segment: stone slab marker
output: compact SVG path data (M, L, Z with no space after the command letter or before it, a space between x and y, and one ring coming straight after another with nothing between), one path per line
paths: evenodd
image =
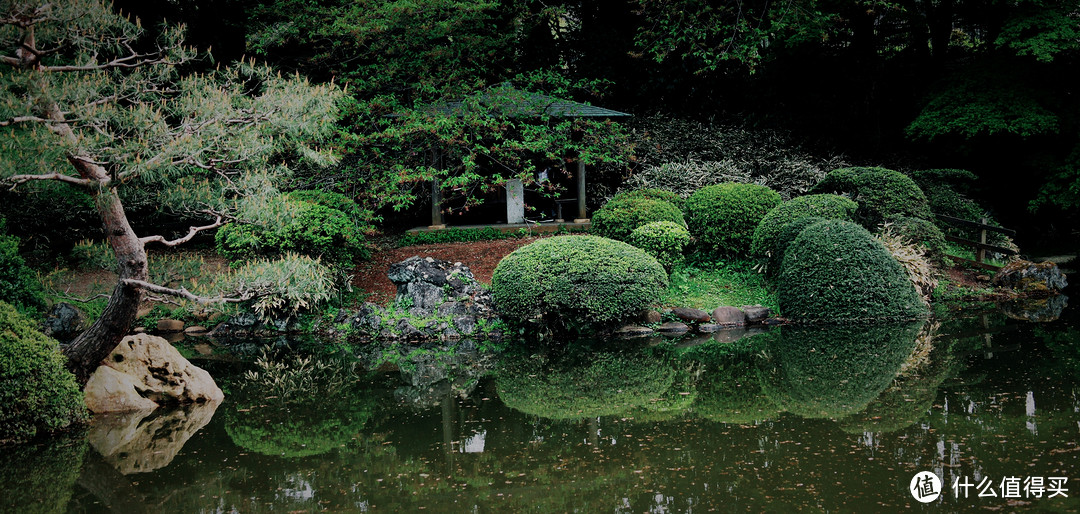
M506 185L506 198L507 220L507 224L524 223L524 188L521 179L509 179Z

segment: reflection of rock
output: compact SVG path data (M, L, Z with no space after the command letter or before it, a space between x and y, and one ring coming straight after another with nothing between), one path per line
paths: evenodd
M788 411L807 418L840 418L862 410L883 391L887 388L912 352L921 323L865 326L783 327L778 343L770 345L771 362L763 376L763 388L768 395Z
M474 350L463 348L463 343L453 352L444 353L437 351L412 353L402 357L403 361L399 363L401 378L406 385L398 388L394 391L395 398L404 403L420 407L437 406L448 393L465 398L475 389L481 377L491 365L489 359Z
M90 444L101 454L103 458L120 472L126 474L149 472L169 465L191 436L209 423L218 406L219 402L205 402L165 412L142 411L125 413L103 414L95 416L88 437Z
M1068 297L1064 295L1056 295L1043 298L1023 298L1006 302L999 305L1001 311L1011 318L1036 322L1047 322L1057 320L1066 306Z

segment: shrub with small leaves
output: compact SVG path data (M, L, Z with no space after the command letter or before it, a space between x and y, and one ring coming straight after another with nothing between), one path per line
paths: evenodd
M0 217L0 298L14 305L19 311L27 313L36 313L45 307L45 300L41 284L33 270L28 267L19 253L19 239L5 234L5 220Z
M669 270L676 264L682 260L685 247L691 243L691 237L687 229L681 225L670 221L657 221L640 226L631 233L629 240L630 244L644 250L657 259L659 263Z
M329 264L351 265L356 259L366 258L367 254L363 242L363 236L356 223L340 210L319 204L295 200L286 200L288 215L283 215L277 222L247 223L232 223L219 228L216 234L218 252L232 261L236 261L291 252L322 258Z
M635 229L644 224L656 221L669 221L681 225L685 225L683 215L679 208L669 202L645 197L630 197L614 198L594 213L591 220L591 232L595 235L621 241L628 241L631 233Z
M318 260L307 256L288 253L274 260L257 260L246 263L224 280L222 289L228 293L250 298L250 307L260 318L267 320L293 316L302 311L313 307L319 303L330 299L335 289L333 272Z
M59 351L58 343L39 332L32 321L21 314L10 304L0 300L0 443L27 441L40 431L54 432L88 420L88 414L84 403L82 391L75 378L65 367L67 360Z
M924 317L927 313L926 306L903 268L884 245L863 228L853 223L840 220L825 220L806 227L788 247L785 253L777 282L777 295L781 311L786 318L797 320L835 321L908 320Z
M874 230L887 219L898 216L908 216L930 220L932 216L925 194L911 178L899 172L879 167L852 167L838 169L831 172L820 182L811 189L810 193L832 193L847 196L859 204L855 214L855 220L866 229Z
M750 252L753 257L765 257L775 252L777 238L785 225L802 217L813 216L828 219L850 219L858 206L854 201L837 195L827 194L817 194L798 197L777 206L768 212L757 226L753 234Z
M924 219L900 216L891 219L882 225L882 232L889 231L894 236L900 237L913 244L921 245L927 258L934 262L940 263L945 254L946 242L943 231L934 223Z
M971 198L970 193L978 176L969 171L956 169L931 169L911 172L910 176L920 187L926 195L930 209L934 215L944 215L978 222L985 218L990 225L1000 226L988 210ZM1015 244L1006 234L990 231L987 242L998 246L1011 247ZM943 233L959 237L970 238L972 230L943 223L940 228Z
M612 199L612 201L625 198L645 198L664 201L671 203L681 210L684 207L685 199L676 193L670 191L652 188L644 188L642 189L634 189L619 191Z
M640 249L619 241L593 236L560 236L539 240L516 250L502 259L492 274L491 290L496 309L507 319L525 320L541 317L555 324L572 327L616 322L638 313L657 299L667 286L667 273L655 259Z
M767 187L751 184L728 183L704 187L687 198L686 209L688 227L691 234L704 249L722 255L736 256L745 254L749 251L753 234L756 228L765 215L782 201L780 195Z

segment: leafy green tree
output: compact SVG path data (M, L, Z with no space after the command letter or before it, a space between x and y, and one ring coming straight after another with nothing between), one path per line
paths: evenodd
M237 218L263 218L289 214L274 208L275 176L284 170L284 163L299 158L330 162L331 156L311 144L329 135L334 128L340 94L333 86L314 86L298 77L285 77L249 62L204 73L187 72L198 55L182 44L182 27L166 27L154 35L95 0L46 1L22 0L0 3L0 61L7 70L0 77L0 153L0 179L12 187L34 181L53 181L89 192L118 263L119 281L100 319L64 349L72 370L83 381L129 329L145 291L194 298L190 292L159 287L147 281L146 244L157 243L172 247ZM118 191L160 187L162 204L202 220L179 237L135 234Z

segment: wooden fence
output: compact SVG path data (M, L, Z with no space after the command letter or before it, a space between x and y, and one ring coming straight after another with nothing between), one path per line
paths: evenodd
M991 271L997 271L1001 267L986 263L986 252L989 251L1006 255L1012 255L1017 253L1015 250L987 243L987 232L994 232L1001 233L1011 237L1016 235L1016 231L1000 227L989 225L986 217L979 222L943 215L935 215L939 220L954 226L978 231L978 241L963 238L949 235L945 235L946 240L972 247L975 251L976 259L972 260L954 256L948 256L952 259L963 262Z

